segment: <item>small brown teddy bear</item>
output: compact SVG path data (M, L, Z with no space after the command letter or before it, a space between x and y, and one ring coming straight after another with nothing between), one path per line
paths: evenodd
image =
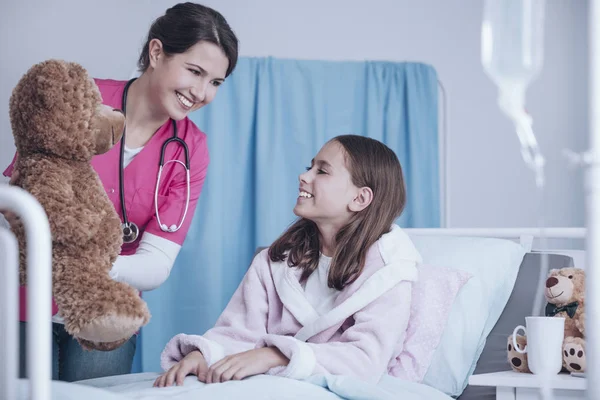
M585 273L582 269L574 268L552 269L546 281L545 296L547 303L544 315L551 317L557 316L565 318L565 323L563 349L563 369L572 372L585 372L586 367L585 344ZM508 340L508 360L513 370L520 372L530 372L527 363L527 355L519 353L512 347L512 335ZM518 335L517 341L521 350L526 344L526 337Z
M150 315L147 306L133 287L110 279L109 272L121 249L122 241L121 221L90 162L94 155L105 153L121 138L125 121L123 113L103 105L99 90L84 68L78 64L56 60L48 60L32 66L14 88L10 101L10 117L18 157L15 164L13 184L26 190L38 200L48 216L52 238L53 270L52 292L67 332L73 336L87 349L111 350L120 346L149 321ZM15 215L7 212L6 216L20 244L20 283L26 285L25 238L23 226Z

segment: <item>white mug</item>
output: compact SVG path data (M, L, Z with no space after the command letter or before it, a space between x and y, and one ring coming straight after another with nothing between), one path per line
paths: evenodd
M564 325L565 319L561 317L526 317L526 328L520 325L515 328L512 336L513 346L518 353L528 353L528 366L532 373L540 375L543 374L557 374L561 371L563 362L562 351L564 336ZM527 343L524 349L520 349L516 340L516 335L519 330L523 330L527 338Z

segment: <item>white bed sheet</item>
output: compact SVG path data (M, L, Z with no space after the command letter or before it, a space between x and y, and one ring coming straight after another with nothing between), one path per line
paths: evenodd
M408 382L386 376L376 385L363 382L352 378L337 376L315 376L305 382L286 378L261 375L238 381L207 385L198 381L196 377L190 376L185 379L183 387L153 388L152 385L158 373L141 373L81 381L77 384L84 385L136 400L161 400L165 399L182 400L196 400L200 399L215 400L254 399L301 400L337 400L341 399L356 400L395 400L400 398L404 400L452 400L452 398L435 389L422 384Z
M70 383L59 381L52 381L50 387L52 400L126 400L130 400L129 395L112 392L106 390L76 383ZM25 379L19 379L17 389L17 398L13 400L31 400L29 380Z

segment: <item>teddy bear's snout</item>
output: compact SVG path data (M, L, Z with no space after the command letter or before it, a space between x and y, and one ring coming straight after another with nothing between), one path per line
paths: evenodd
M551 277L546 280L546 286L547 288L551 288L555 286L559 283L559 280L555 277Z

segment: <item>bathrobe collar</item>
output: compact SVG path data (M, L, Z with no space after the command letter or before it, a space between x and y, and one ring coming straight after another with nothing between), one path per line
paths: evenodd
M363 271L359 278L339 293L333 309L321 316L315 310L305 296L305 292L299 282L300 272L297 268L290 268L285 260L281 262L271 262L270 267L276 290L283 304L298 321L303 326L295 336L299 340L305 340L335 325L341 324L349 317L379 297L402 281L417 281L417 265L422 259L409 237L399 226L393 225L391 231L385 234L368 250Z

